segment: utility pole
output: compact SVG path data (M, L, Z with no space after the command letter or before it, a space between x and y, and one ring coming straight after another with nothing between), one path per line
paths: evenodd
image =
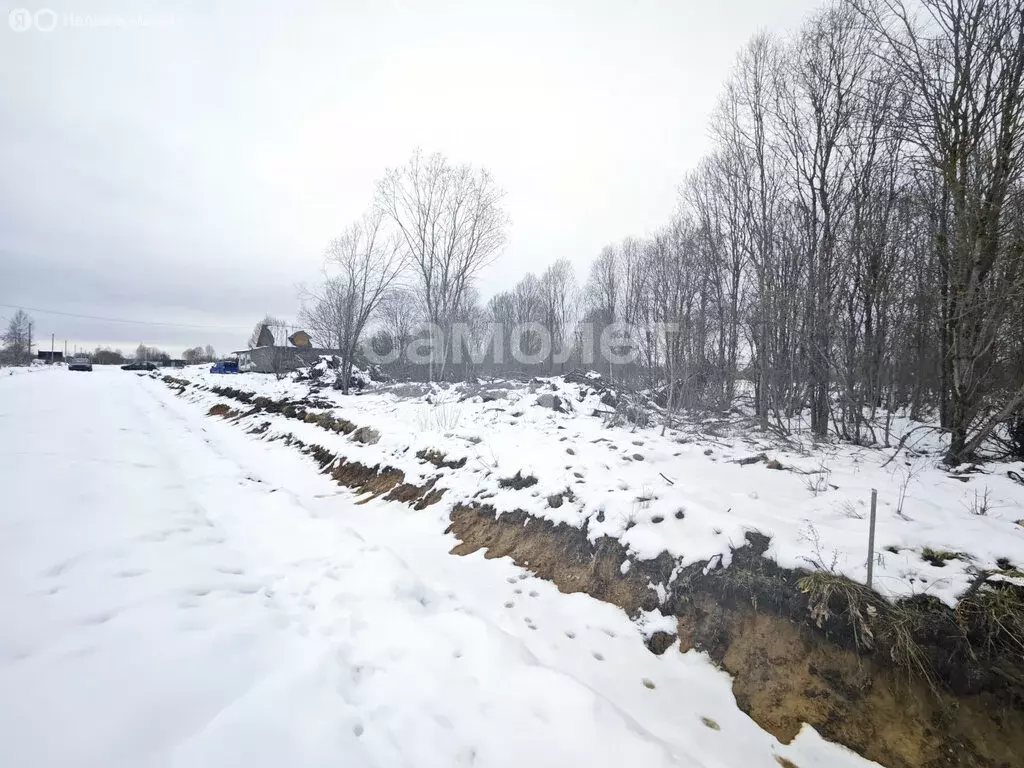
M52 365L54 361L54 352L55 334L51 333L51 354L49 362Z
M67 359L67 340L64 340L64 358Z
M31 361L32 355L32 323L30 320L28 327L28 355L29 361Z

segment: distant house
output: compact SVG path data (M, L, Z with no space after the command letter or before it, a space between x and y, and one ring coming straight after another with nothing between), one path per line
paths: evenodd
M167 362L165 367L178 368L185 368L187 363L184 359L172 359Z
M264 326L257 340L257 347L231 353L238 358L239 370L260 373L280 373L315 364L321 356L338 355L338 350L322 349L313 347L310 335L304 331L296 331L287 338L288 344L277 344L269 328Z
M232 353L238 358L240 371L262 373L279 373L293 370L316 363L321 356L338 354L336 350L328 350L311 347L300 348L296 347L270 346L263 346Z
M39 350L37 353L37 359L49 363L60 363L64 361L64 356L62 351Z

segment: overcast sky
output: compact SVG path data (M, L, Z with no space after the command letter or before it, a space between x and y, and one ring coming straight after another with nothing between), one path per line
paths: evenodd
M105 317L205 326L196 328L132 325L35 313L37 336L91 347L100 342L130 349L142 341L179 353L184 346L211 343L221 352L242 347L252 325L268 312L291 319L298 313L297 283L316 279L324 244L366 208L384 168L403 163L417 146L490 169L504 190L511 223L506 250L480 281L484 298L562 256L572 259L582 277L602 245L629 235L643 236L666 221L676 206L676 185L707 149L707 120L738 48L759 29L790 30L819 2L815 0L556 0L470 1L172 2L77 0L41 4L4 0L0 34L0 303ZM0 319L15 311L0 305Z

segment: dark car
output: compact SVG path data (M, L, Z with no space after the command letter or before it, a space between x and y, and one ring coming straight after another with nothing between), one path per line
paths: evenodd
M134 361L134 362L121 366L122 370L131 371L148 371L157 370L159 366L156 363L148 361Z
M82 357L76 357L71 360L68 366L69 371L92 371L93 367L91 362L88 358Z

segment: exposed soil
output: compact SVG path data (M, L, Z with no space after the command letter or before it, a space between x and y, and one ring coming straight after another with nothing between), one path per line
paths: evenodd
M943 690L908 674L887 659L893 652L879 637L877 653L859 652L840 616L820 629L811 621L808 596L794 588L801 575L784 572L761 557L768 540L754 533L746 546L735 552L732 566L701 576L704 567L686 569L674 582L662 612L677 615L680 650L702 649L732 675L738 706L783 742L792 741L804 721L815 727L822 735L890 768L965 766L993 768L1019 765L1024 751L1024 714L1013 690L989 680L978 692L954 694L947 679ZM591 543L582 530L533 518L518 510L497 515L491 506L456 506L449 531L462 541L451 552L462 555L486 548L486 558L508 556L540 577L553 581L563 592L583 592L620 606L629 613L658 608L658 597L648 584L670 585L674 563L666 554L652 561L632 561L625 575L619 570L627 555L617 540L603 537ZM646 641L653 652L665 652L672 638L660 633ZM941 653L944 646L921 637L926 653ZM969 663L959 667L971 674Z
M416 453L416 457L439 468L460 469L467 463L466 457L449 460L443 452L433 449L423 449Z
M536 477L530 475L524 476L518 470L513 477L499 479L498 483L499 487L504 489L521 490L533 486L538 482Z
M632 570L624 576L618 570L626 554L618 540L603 536L593 545L574 528L563 524L557 526L519 511L502 514L496 521L492 506L470 507L460 505L452 512L450 529L462 542L452 550L453 554L467 554L485 547L487 558L509 556L541 577L553 581L565 592L584 592L622 607L630 613L657 608L657 595L646 586L650 580L640 569Z
M706 595L695 596L691 610L679 618L680 649L703 649L731 675L738 706L769 732L788 744L805 721L815 727L822 735L890 768L957 766L1009 766L1018 764L1024 750L1023 717L988 693L959 698L943 691L936 695L925 683L894 674L893 670L836 645L797 622L746 608L725 607Z

